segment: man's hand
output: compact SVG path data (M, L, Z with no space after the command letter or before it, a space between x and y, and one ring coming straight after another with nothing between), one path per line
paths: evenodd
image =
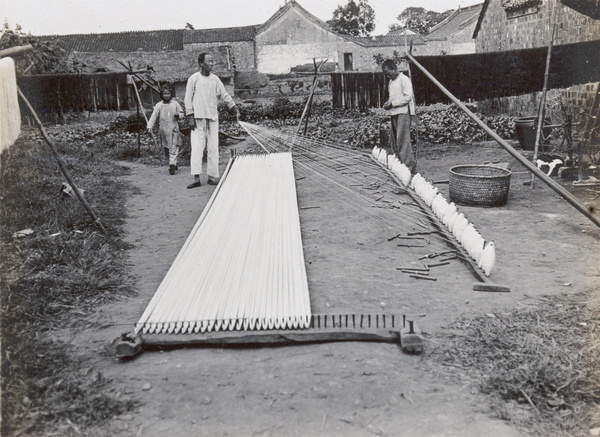
M194 130L196 127L196 122L194 116L194 114L190 114L186 116L188 117L187 118L188 124L190 126L191 130Z
M384 109L389 110L392 108L392 104L388 101L386 101L383 106Z

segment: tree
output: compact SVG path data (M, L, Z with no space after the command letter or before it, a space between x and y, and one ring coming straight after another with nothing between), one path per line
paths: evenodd
M0 50L19 46L32 45L34 49L15 58L15 65L18 75L28 74L29 75L47 73L66 73L79 72L78 60L69 60L66 56L66 52L55 38L49 37L45 38L35 37L30 34L26 34L22 31L21 26L17 24L14 30L10 29L9 24L5 21L0 32Z
M441 13L427 10L422 7L407 7L401 14L396 17L399 23L395 23L389 26L389 30L393 31L407 28L422 35L426 35L432 27L444 20L454 11L452 9Z
M368 4L368 0L359 0L356 2L353 0L349 0L345 6L338 6L335 10L332 18L328 23L335 32L348 35L357 36L367 36L375 29L375 13L372 7Z

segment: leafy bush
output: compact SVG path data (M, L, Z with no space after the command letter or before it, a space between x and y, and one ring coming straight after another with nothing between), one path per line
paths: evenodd
M314 138L348 144L351 148L371 148L375 145L380 145L382 140L380 136L388 134L390 128L389 117L373 112L361 112L357 110L328 109L323 111L309 130L308 135ZM441 143L452 143L469 144L490 139L485 131L480 127L455 105L436 104L426 107L417 108L419 123L413 123L411 133L414 142L418 133L420 142ZM479 116L479 118L504 139L511 139L515 137L515 121L513 117L501 116L495 116L491 117Z
M242 120L251 123L260 123L266 120L277 121L282 122L282 124L296 124L298 123L306 105L306 99L298 100L293 101L286 97L280 97L270 102L262 103L256 103L240 105L240 111L242 115ZM330 114L333 110L330 101L314 101L311 105L311 117L320 116ZM219 111L221 121L235 121L235 114L224 106L220 106Z
M127 115L121 115L116 118L110 125L111 129L118 130L122 130L126 132L132 133L136 133L139 131L145 131L146 127L146 121L143 116L141 112L140 113L139 118L136 111ZM152 114L152 111L146 111L146 116L149 120Z
M480 127L463 111L456 105L442 105L438 104L427 107L419 108L417 112L419 121L418 127L418 131L420 139L433 143L446 143L450 142L467 144L491 139L485 131ZM515 122L513 117L503 116L497 116L489 117L478 115L479 118L500 136L505 139L511 139L515 137ZM474 107L468 109L474 110Z

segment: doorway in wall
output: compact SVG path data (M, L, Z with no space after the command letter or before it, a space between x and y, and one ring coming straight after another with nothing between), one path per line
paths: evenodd
M344 71L353 71L352 53L344 53Z

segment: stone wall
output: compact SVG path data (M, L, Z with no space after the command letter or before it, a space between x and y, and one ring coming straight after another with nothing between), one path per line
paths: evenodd
M272 77L265 82L263 81L253 88L236 89L236 96L242 99L259 98L267 98L308 96L312 87L313 79L313 75L292 75L284 77ZM320 96L331 96L331 79L329 74L321 74L318 78L315 90L315 95ZM245 76L248 72L241 72Z
M155 78L160 81L171 81L184 80L197 69L197 61L184 52L180 51L146 52L139 51L137 52L96 52L90 53L74 52L69 55L69 60L81 63L84 72L109 71L121 72L125 70L123 66L118 63L120 61L126 64L130 63L134 70L144 70L149 66L153 68L155 72Z
M230 46L232 51L236 70L251 70L256 68L255 60L254 45L254 41L243 41L239 42L229 42L207 43L186 43L184 46L184 51L188 53L192 52L197 56L202 52L215 47L222 46Z

